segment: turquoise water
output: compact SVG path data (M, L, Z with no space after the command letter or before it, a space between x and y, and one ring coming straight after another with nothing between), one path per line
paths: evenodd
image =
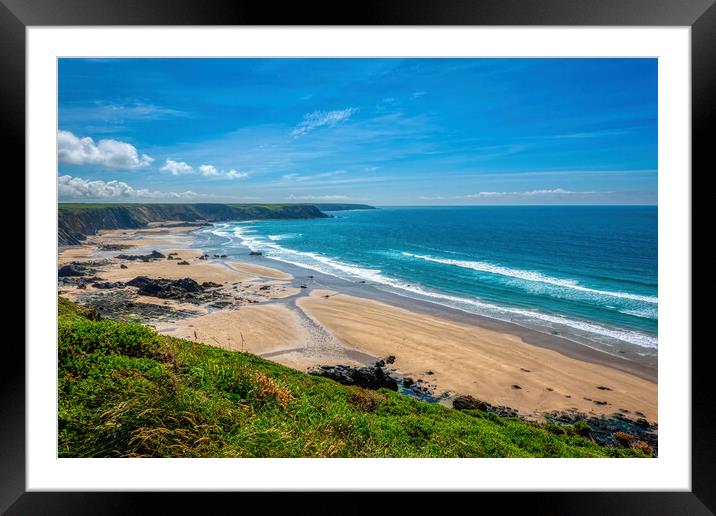
M358 283L364 282L380 289L561 335L581 343L628 344L655 352L657 345L658 316L657 251L657 208L653 206L484 206L476 207L385 207L373 210L331 212L335 219L264 221L218 224L209 230L220 239L222 251L231 257L246 254L249 250L262 251L266 257Z

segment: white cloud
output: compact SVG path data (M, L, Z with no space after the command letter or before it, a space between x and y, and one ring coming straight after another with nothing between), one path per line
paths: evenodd
M230 169L226 174L226 178L229 179L243 179L249 176L247 172L240 172L233 169Z
M212 165L208 165L204 164L199 167L199 169L202 175L206 177L216 177L222 174Z
M87 180L82 178L63 175L58 178L58 188L60 200L103 200L107 201L116 200L152 199L157 200L188 200L213 196L205 194L199 194L193 191L175 192L152 191L147 189L136 189L124 182L118 181Z
M193 173L193 168L185 162L178 162L168 158L165 162L165 165L160 168L160 171L164 172L168 172L175 176Z
M327 126L333 126L349 118L358 111L358 108L345 108L347 109L322 112L324 111L318 111L306 114L302 122L296 126L290 134L295 138L306 134L320 127Z
M460 195L446 196L422 196L418 198L422 200L479 199L493 199L497 198L502 199L508 198L513 199L528 199L541 197L554 200L570 196L574 198L582 196L591 196L601 194L609 194L614 192L576 191L561 188L553 189L537 189L529 191L482 191L477 193Z
M516 192L516 191L511 192L505 191L501 192L493 191L486 191L473 194L469 194L461 196L457 196L454 198L477 198L484 197L507 196L530 196L553 195L591 194L596 192L581 191L581 192L568 190L561 188L554 189L541 189L529 191Z
M214 166L208 164L204 164L199 167L200 173L205 177L215 177L233 180L236 179L242 179L247 178L249 174L246 172L240 172L234 169L230 169L229 171L219 170Z
M58 135L58 157L59 161L75 165L98 165L110 168L119 168L132 169L148 167L155 160L146 154L139 155L136 148L131 144L111 139L99 140L96 144L91 137L79 138L69 131L59 130Z
M347 173L345 170L335 170L337 171L326 172L308 175L304 175L293 173L283 175L281 179L284 181L295 181L299 182L317 180L343 175Z

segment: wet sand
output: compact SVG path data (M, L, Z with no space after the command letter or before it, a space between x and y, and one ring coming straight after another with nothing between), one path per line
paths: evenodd
M657 384L616 369L568 357L555 351L528 344L517 336L409 311L379 302L327 291L314 290L309 297L300 298L297 303L304 311L348 345L377 356L396 355L395 366L405 375L415 379L421 379L438 390L469 394L494 404L510 406L526 416L536 416L545 411L575 409L586 413L609 414L622 409L632 413L640 411L650 420L657 420Z

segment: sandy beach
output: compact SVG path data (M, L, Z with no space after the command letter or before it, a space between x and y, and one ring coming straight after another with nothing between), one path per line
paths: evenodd
M445 401L458 394L468 394L495 405L511 406L523 416L535 419L550 411L575 410L592 415L624 414L634 418L641 417L657 422L657 383L623 370L526 342L521 336L444 317L420 313L372 299L300 284L291 274L268 266L214 257L203 259L201 249L189 249L196 226L174 226L129 230L104 231L87 239L83 245L64 248L59 251L59 264L91 263L100 282L126 282L138 276L176 280L186 278L218 285L211 289L214 301L202 303L135 295L131 287L122 288L120 293L138 303L160 307L167 315L147 322L161 333L239 351L248 351L299 370L318 365L365 365L380 357L395 355L394 374L418 380L436 394L447 393ZM59 282L59 294L82 303L101 300L103 296L118 295L118 290ZM121 259L116 255L149 253L155 250L170 258L144 261Z

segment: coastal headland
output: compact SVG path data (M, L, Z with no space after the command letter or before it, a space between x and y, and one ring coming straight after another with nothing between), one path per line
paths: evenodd
M345 292L317 281L312 270L290 271L259 256L245 255L240 261L221 255L206 255L193 238L198 225L219 219L227 209L240 210L246 220L279 215L289 217L323 217L327 216L314 205L232 207L228 205L176 205L100 207L102 217L82 214L88 207L60 206L59 294L82 305L93 305L106 317L149 324L162 334L237 351L247 351L303 372L322 366L365 367L384 357L391 356L390 373L405 385L416 385L438 403L451 405L456 398L469 396L497 407L508 407L525 419L543 421L556 413L579 414L589 417L618 417L629 420L643 420L655 427L658 420L656 383L654 375L616 357L605 357L599 352L564 352L564 343L540 345L539 339L524 338L524 332L510 330L509 325L483 325L434 312L428 313L352 291Z

